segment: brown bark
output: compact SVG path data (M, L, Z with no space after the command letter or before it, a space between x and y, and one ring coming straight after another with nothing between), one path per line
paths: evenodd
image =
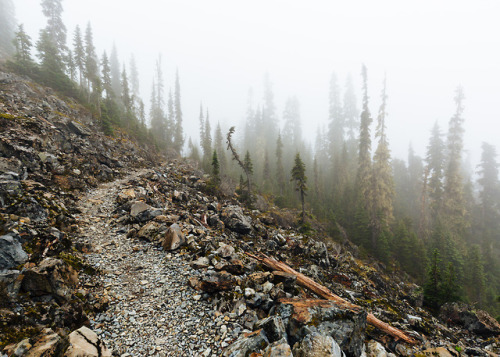
M351 303L332 293L329 289L306 276L296 271L284 263L281 262L262 254L258 257L249 253L245 253L249 256L263 263L271 269L283 271L296 275L298 284L310 290L316 294L328 300L334 301L336 305L354 311L358 311L363 308L359 306ZM410 344L416 344L416 341L402 331L391 326L375 317L372 313L368 313L367 318L368 323L377 328L398 339L400 339Z

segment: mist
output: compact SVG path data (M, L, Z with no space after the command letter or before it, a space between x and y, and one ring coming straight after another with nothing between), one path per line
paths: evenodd
M261 101L264 74L269 73L273 88L278 117L282 117L286 97L296 96L300 102L303 132L306 140L313 142L318 127L326 127L328 118L328 94L330 75L335 72L343 89L346 77L350 74L360 101L360 76L362 63L368 68L368 81L371 112L375 114L380 103L380 92L385 75L387 79L389 144L394 157L406 158L410 142L418 155L424 156L431 128L436 120L445 131L452 115L454 90L460 84L465 91L465 150L470 154L473 167L478 162L481 142L485 141L495 145L499 126L497 101L500 97L499 42L500 25L497 20L500 4L494 1L484 1L472 4L466 1L423 1L411 4L394 1L313 2L293 1L255 1L250 4L231 1L172 1L160 2L146 0L139 3L89 0L84 2L65 1L63 17L70 42L76 25L84 28L89 21L95 34L95 42L99 56L105 49L109 55L115 43L121 61L127 65L133 53L138 64L141 96L148 106L156 58L162 53L164 75L168 90L178 69L182 85L182 103L185 116L185 134L196 141L198 136L198 114L200 103L209 110L213 122L220 121L225 128L232 125L241 126L246 114L249 89L253 90L255 103ZM17 23L23 23L29 35L35 39L45 24L39 2L31 0L16 0Z

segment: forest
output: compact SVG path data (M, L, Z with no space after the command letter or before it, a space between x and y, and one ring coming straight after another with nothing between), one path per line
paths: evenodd
M96 49L91 23L68 30L63 21L63 0L41 0L46 23L34 40L15 19L15 8L13 0L0 0L0 56L8 69L26 76L84 104L101 123L103 132L113 137L125 132L169 158L181 154L196 162L211 178L211 191L221 195L232 195L235 189L239 199L253 205L259 200L266 200L278 207L296 209L296 224L306 234L315 234L316 222L322 222L332 239L342 242L348 240L359 246L362 256L377 258L386 271L402 270L423 289L424 303L433 310L449 301L464 301L486 310L500 320L500 188L497 152L494 143L482 143L480 162L472 173L464 164L464 109L467 104L466 89L458 86L452 94L454 111L449 113L448 127L430 126L425 157L418 156L410 146L406 158L392 157L387 133L388 97L384 81L381 93L368 93L369 69L363 66L358 73L346 76L345 82L334 72L330 78L327 122L318 128L315 141L310 143L303 133L300 99L290 96L282 109L276 106L271 73L263 75L262 88L263 96L257 100L249 96L244 123L234 122L229 129L210 116L209 109L201 105L199 112L199 134L186 133L183 123L180 72L170 86L165 83L161 54L152 64L154 71L148 105L139 90L139 71L133 56L129 61L119 60L117 47L100 52ZM381 98L377 113L370 112L370 97ZM361 77L361 88L355 88L352 76Z

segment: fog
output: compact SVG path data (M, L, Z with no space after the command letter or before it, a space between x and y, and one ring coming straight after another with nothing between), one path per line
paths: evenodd
M63 18L68 31L68 43L72 40L74 28L78 24L83 28L91 21L98 54L105 50L109 53L115 42L120 61L128 63L133 52L139 67L142 97L148 104L155 60L162 53L167 90L172 85L175 71L179 70L182 92L182 104L187 135L198 140L198 114L200 103L209 108L211 121L239 126L245 116L249 88L253 88L256 100L261 98L263 77L267 71L272 81L278 115L282 114L286 98L294 94L300 99L304 134L313 142L318 125L326 125L328 116L328 91L330 76L335 70L343 87L347 75L351 73L360 100L360 73L363 62L367 67L371 111L374 117L377 113L383 77L387 76L389 143L394 156L405 158L410 141L418 155L424 156L432 124L437 120L444 132L454 111L454 89L461 83L465 92L465 150L471 153L473 164L477 163L482 140L498 146L497 136L499 132L500 65L500 3L496 1L422 1L414 2L390 1L269 1L256 0L249 2L222 0L159 1L65 0ZM34 40L45 23L38 0L15 0L17 18Z

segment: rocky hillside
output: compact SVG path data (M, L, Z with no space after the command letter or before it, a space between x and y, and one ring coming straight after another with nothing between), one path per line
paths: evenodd
M106 137L99 133L100 124L82 107L28 81L6 73L0 73L0 206L1 210L0 265L0 347L7 356L104 356L113 354L119 356L410 356L497 356L500 351L500 325L487 314L462 304L448 304L435 317L422 307L422 290L399 274L385 275L379 265L361 261L348 239L340 244L325 237L298 234L292 227L289 214L272 207L260 211L246 209L236 200L219 198L206 194L206 177L186 163L178 161L163 164L124 136L118 139ZM303 278L313 279L324 290L314 293ZM393 327L384 329L372 322L376 319ZM399 331L408 341L396 337L392 331ZM269 262L284 262L272 267Z

